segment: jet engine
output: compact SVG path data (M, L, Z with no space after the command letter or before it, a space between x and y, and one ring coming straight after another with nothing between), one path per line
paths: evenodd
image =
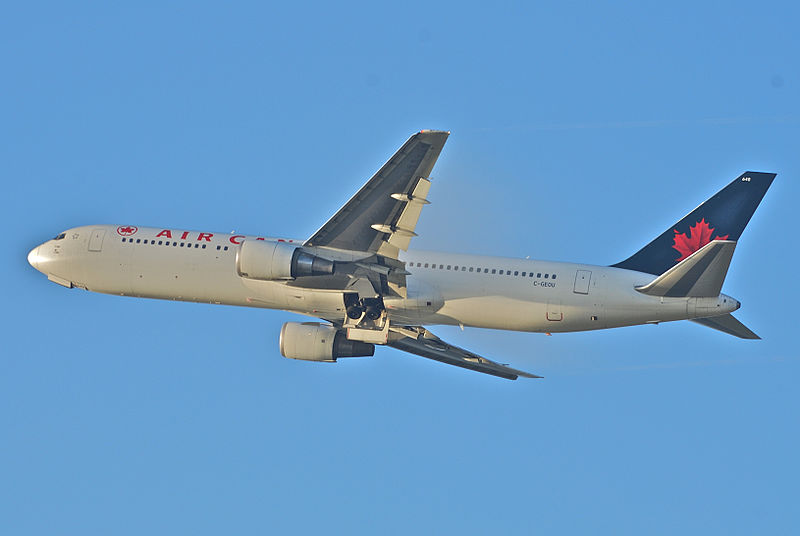
M244 240L236 252L236 270L239 275L250 279L265 280L284 280L307 276L329 275L334 273L334 262L306 252L296 245L285 242L274 241Z
M290 322L283 325L280 335L280 352L285 357L293 359L323 362L336 362L337 358L344 357L360 357L373 356L375 348L373 344L348 340L344 331L329 325L312 322L304 323Z

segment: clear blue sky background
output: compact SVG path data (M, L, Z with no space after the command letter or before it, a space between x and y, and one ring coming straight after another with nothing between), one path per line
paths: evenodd
M139 3L132 9L106 3L20 3L5 5L0 23L0 158L4 188L2 350L0 381L0 531L4 534L70 534L447 533L782 534L797 533L798 468L797 223L800 116L800 48L796 2L616 3L441 3ZM118 298L57 287L25 263L27 250L68 227L97 223L133 224L305 238L321 225L411 134L424 127L451 130L414 246L421 248L609 264L622 260L746 169L779 173L738 247L724 290L744 303L737 316L765 339L756 343L739 340L687 322L556 336L442 328L436 332L451 342L544 375L545 380L508 382L383 349L373 358L324 365L286 360L278 352L281 323L300 318L284 312Z

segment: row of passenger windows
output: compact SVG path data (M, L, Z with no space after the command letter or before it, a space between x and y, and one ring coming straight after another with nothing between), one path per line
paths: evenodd
M501 275L509 275L524 277L532 277L548 279L556 279L556 274L551 274L538 272L516 271L491 268L472 267L447 265L431 263L425 263L417 262L415 267L420 267L436 269L468 272L472 272Z
M208 244L203 244L195 243L193 246L191 243L163 241L161 240L135 239L122 237L122 242L134 243L139 244L139 243L155 245L163 245L176 247L179 245L182 247L199 249L206 249ZM216 250L221 250L228 251L229 246L216 245Z

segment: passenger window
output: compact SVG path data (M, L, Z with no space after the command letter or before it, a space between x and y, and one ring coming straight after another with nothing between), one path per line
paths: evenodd
M515 276L518 276L519 274L518 270L517 272L516 270L514 273Z
M464 271L466 271L466 267L464 266L462 266L461 269L462 273Z
M217 250L220 250L221 248L220 244L219 246L218 244L216 247Z
M521 276L524 277L528 274L526 272L522 272Z
M541 273L537 273L536 277L539 278L541 278L542 273L541 275Z
M444 265L440 264L439 267L439 269L444 269Z
M425 263L424 266L425 268L429 268L429 263Z
M556 274L553 274L552 277L552 279L556 279Z
M225 246L224 249L226 252L228 250L228 246Z
M122 242L126 242L126 238L124 236L122 239Z
M470 267L469 270L469 272L473 272L473 267Z
M158 245L162 245L163 241L158 241Z
M173 242L172 245L174 247L175 247L179 244L177 242Z
M206 244L203 244L202 247L202 249L206 249Z
M450 270L451 269L451 265L447 265L447 270Z
M544 278L546 279L549 278L549 274L544 274Z
M491 272L493 274L497 273L496 272L496 269L492 269Z

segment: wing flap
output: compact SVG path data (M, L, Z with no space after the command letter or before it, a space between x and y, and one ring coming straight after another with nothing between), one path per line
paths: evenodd
M417 328L425 331L416 338L406 336L395 340L390 339L388 345L394 348L423 357L451 365L515 381L518 377L535 378L543 377L515 369L499 363L489 360L469 351L449 344L443 341L424 328Z
M390 235L387 241L390 245L405 251L409 247L411 238L417 235L413 232L420 217L423 206L428 203L426 198L432 181L421 177L410 196L392 196L393 198L402 200L405 204L394 228L390 230ZM380 248L378 253L383 253Z

